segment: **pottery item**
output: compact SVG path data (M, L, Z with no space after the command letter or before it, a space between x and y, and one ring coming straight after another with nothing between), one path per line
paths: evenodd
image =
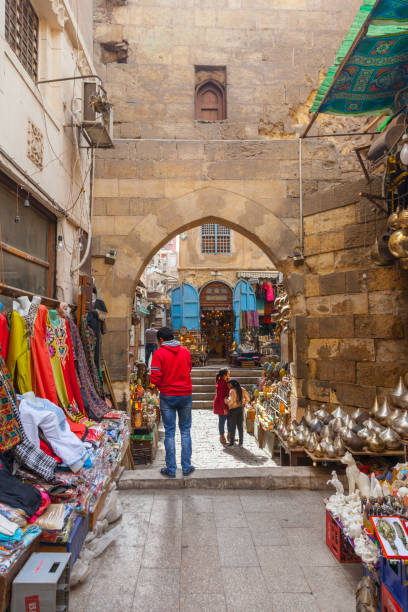
M330 458L336 458L338 455L333 443L329 443L326 449L326 456Z
M289 447L290 448L294 448L298 445L297 438L297 437L294 431L290 431L286 440L286 442Z
M337 416L331 424L331 429L334 434L335 434L339 433L343 426L343 420Z
M398 382L396 388L391 391L390 396L391 401L395 404L398 405L398 399L406 394L408 390L404 384L404 382L402 377L401 375Z
M355 419L356 423L360 424L364 423L364 421L368 419L370 415L369 415L367 411L363 411L360 415L360 416Z
M376 396L372 407L370 410L370 416L373 416L371 417L376 418L378 412L380 407L379 404L377 396Z
M370 450L370 451L378 453L379 452L383 451L385 448L385 441L380 438L379 434L375 431L374 430L373 434L368 441L368 446Z
M318 442L314 448L313 453L316 457L321 457L324 455L323 450L321 447L321 444Z
M388 428L379 435L380 439L384 442L387 450L391 450L398 449L401 445L401 439L397 432L390 428Z
M341 437L339 433L335 439L333 445L337 456L342 456L345 454L346 450L345 446Z
M348 447L352 449L352 451L357 452L362 450L365 444L365 443L358 435L354 434L353 434L353 436L347 445Z
M315 433L311 433L309 437L309 439L307 443L307 447L306 447L309 452L313 453L315 448L318 443L318 441Z
M306 422L309 426L313 419L313 413L309 405L306 410L306 412L303 418L304 418Z
M351 429L347 428L346 428L340 432L345 445L349 445L349 443L353 438L353 432Z
M299 431L299 428L298 428L296 436L298 446L304 446L306 441L306 439L305 432L301 431Z
M370 439L373 433L373 430L367 429L369 428L363 427L357 434L357 436L362 440L366 442Z
M334 418L338 418L343 419L346 417L346 414L343 409L339 406L331 413Z
M376 419L378 421L382 424L386 424L387 420L391 415L391 410L387 397L385 397L382 404L377 412Z
M397 408L390 410L390 414L386 422L386 425L389 427L393 427L393 422L401 416L401 411Z
M406 411L402 411L402 412L399 418L394 420L393 425L393 429L405 440L408 436L408 415Z
M351 415L355 422L357 420L363 412L363 410L362 409L358 407L351 413Z

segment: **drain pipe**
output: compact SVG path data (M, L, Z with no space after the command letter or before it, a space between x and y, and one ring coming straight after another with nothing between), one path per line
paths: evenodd
M302 172L302 140L301 136L298 140L298 152L299 174L299 240L300 254L302 258L304 256L303 249L304 238L303 215L303 195Z

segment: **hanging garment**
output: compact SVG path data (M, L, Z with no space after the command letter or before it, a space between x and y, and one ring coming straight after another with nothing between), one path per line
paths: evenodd
M11 452L16 460L43 478L47 481L53 480L55 469L58 463L51 457L49 457L44 453L34 447L27 437L22 426L17 406L17 400L11 380L2 356L0 354L0 398L7 398L14 416L18 424L21 441L12 448Z
M15 388L21 393L32 390L31 365L31 356L28 343L28 337L26 325L22 317L16 311L12 311L11 318L7 363L8 369Z
M32 390L35 396L50 400L52 403L57 404L58 400L55 382L47 344L47 329L50 325L48 311L45 306L40 305L33 326L33 334L31 338L32 381L33 383ZM29 323L27 323L27 331L30 338L30 332Z
M86 399L88 406L88 414L90 418L94 418L98 420L102 419L105 414L109 412L109 408L105 402L100 398L95 389L87 363L86 357L78 329L72 318L68 318L68 322L71 334L73 352L79 379L80 383L80 387L82 394Z
M271 315L273 311L274 305L273 307L273 302L264 301L264 314L267 315Z
M266 297L266 301L269 302L273 302L274 300L274 294L272 286L272 284L266 283L265 282Z
M13 411L5 384L2 377L0 377L0 452L6 452L22 441L22 437L19 425Z
M98 369L95 363L96 337L92 328L87 325L87 316L82 314L81 321L81 337L89 369L94 385L95 389L100 397L103 399L105 394L104 393L102 382L99 373Z
M0 314L0 352L2 355L5 362L7 358L8 347L9 341L9 333L8 328L7 321L6 317L2 314Z
M74 416L74 420L79 420L86 416L76 373L70 333L67 321L63 318L58 316L57 311L50 311L49 314L51 327L50 334L52 333L55 341L54 345L57 349L57 353L61 366L68 395L71 410Z
M24 511L28 517L32 517L41 505L41 494L35 487L29 484L22 483L19 479L12 475L9 464L4 457L0 457L0 502L8 505L14 508L18 508Z
M69 466L82 467L83 461L87 455L87 450L83 443L71 432L65 415L62 409L58 406L45 399L37 398L30 392L20 397L19 411L24 430L28 437L36 448L40 449L40 440L38 432L38 428L40 428L55 454L59 456L65 464ZM77 466L81 461L81 466Z

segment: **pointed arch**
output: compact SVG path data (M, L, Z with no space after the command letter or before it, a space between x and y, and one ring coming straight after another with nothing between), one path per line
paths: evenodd
M226 103L225 88L217 81L213 79L208 79L196 87L195 102L195 116L196 120L211 121L217 121L226 119Z

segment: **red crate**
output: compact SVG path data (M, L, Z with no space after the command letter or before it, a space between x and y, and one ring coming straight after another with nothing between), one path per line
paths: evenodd
M357 563L361 562L360 558L356 555L352 546L344 534L340 526L328 510L326 510L326 543L336 558L341 563Z
M392 596L385 585L382 583L382 612L404 612L397 602Z

